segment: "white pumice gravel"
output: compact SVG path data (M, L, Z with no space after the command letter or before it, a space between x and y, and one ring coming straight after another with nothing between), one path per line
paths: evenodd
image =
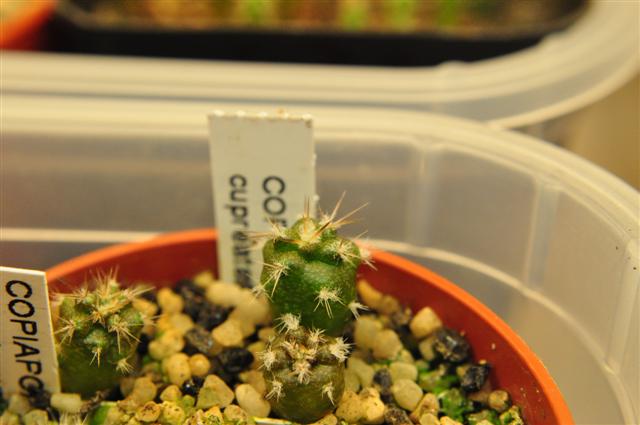
M20 394L15 393L11 395L9 399L8 410L13 413L20 415L26 414L31 408L29 401L26 397Z
M237 423L248 423L251 419L247 412L246 412L239 406L234 404L227 406L224 410L223 415L226 420Z
M430 414L435 415L437 420L437 416L440 406L439 401L437 397L434 393L426 393L423 397L410 415L411 419L415 422L419 420L422 416L426 414Z
M391 388L392 393L398 405L404 409L410 411L414 410L422 398L423 392L416 382L406 379L401 379L394 383Z
M488 399L488 403L489 407L501 413L505 411L510 407L511 403L509 394L503 390L495 390L490 393Z
M161 406L152 401L149 401L142 406L142 408L138 409L135 414L135 418L140 421L149 423L151 422L155 422L159 417L162 412Z
M354 372L360 381L360 385L364 388L368 387L372 385L373 379L375 372L374 368L363 360L352 356L347 361L347 368Z
M442 322L436 313L429 307L424 307L414 316L409 325L411 332L418 340L428 336L442 326Z
M263 375L261 371L257 370L250 370L239 374L240 379L244 382L250 385L262 396L266 395L267 389L267 385Z
M377 310L381 302L383 297L383 293L374 288L365 280L360 280L357 284L357 291L364 304L373 309Z
M53 408L57 409L60 413L64 413L75 414L79 413L82 407L83 402L79 394L71 393L55 393L51 395L50 403Z
M258 417L268 417L271 408L270 405L254 387L248 384L241 384L236 387L235 394L239 406L250 415Z
M226 307L235 307L243 300L242 288L236 285L218 281L208 286L206 293L206 297L211 303Z
M163 288L157 291L157 302L163 313L168 314L176 314L181 312L184 306L184 302L181 296L175 293L169 288Z
M346 368L344 377L345 385L345 390L349 390L354 392L358 392L361 389L360 380L358 376L353 369Z
M194 281L195 285L201 288L206 290L209 286L215 282L215 278L212 272L208 270L202 272L198 274L193 278L193 283Z
M396 312L400 311L402 307L396 298L385 294L380 300L376 309L380 313L384 315L388 315L389 316Z
M157 393L157 387L150 377L140 377L135 380L133 389L127 398L132 400L136 405L140 406L146 403L146 402L154 400Z
M440 418L440 425L463 425L463 424L447 416L444 416Z
M183 353L176 353L165 359L162 361L163 370L168 376L170 383L179 386L191 378L191 369L189 365L189 357Z
M242 330L241 323L233 319L227 319L227 320L212 330L211 334L215 343L223 347L239 347L243 345L244 335Z
M169 322L172 328L175 329L184 335L187 332L194 327L193 321L188 315L181 313L176 314L169 315Z
M384 418L385 406L380 397L380 393L374 388L369 387L361 391L359 395L361 402L363 412L362 423L369 425L378 425L384 423Z
M163 401L175 401L179 400L182 396L182 394L180 388L176 385L169 385L162 391L160 395L160 399Z
M416 381L418 376L418 369L414 364L406 362L394 362L389 366L389 370L393 381L397 381L401 379L408 379L412 381Z
M430 361L434 359L436 355L434 349L433 349L435 338L434 336L430 336L420 342L418 348L424 360Z
M345 391L342 397L335 413L338 418L343 420L350 424L356 424L361 420L365 413L359 395L351 391Z
M22 418L24 425L48 425L49 421L48 420L48 415L46 411L39 409L33 409L24 415Z
M192 355L189 359L189 365L191 372L191 374L198 377L202 377L206 376L211 368L211 364L209 359L204 355L199 353Z
M222 379L215 375L208 375L205 380L198 394L196 404L196 408L201 409L207 409L214 406L218 406L222 408L229 406L235 397L234 393Z
M418 421L419 425L440 425L440 421L437 416L431 413L425 413L420 417Z
M377 339L377 335L382 331L383 327L381 323L372 316L368 315L360 317L356 322L354 328L354 341L359 348L368 349L373 349Z
M311 425L337 425L338 421L338 418L332 413L325 416L316 422L312 423Z
M373 355L376 359L383 360L390 360L395 358L403 348L403 345L399 337L396 332L390 329L385 329L377 334L376 340L373 349Z

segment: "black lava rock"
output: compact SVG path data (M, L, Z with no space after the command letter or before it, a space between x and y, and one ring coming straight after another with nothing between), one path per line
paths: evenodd
M198 377L192 377L192 378L184 382L181 387L181 391L184 395L188 395L196 397L205 379Z
M30 386L32 387L27 388L27 397L30 403L33 408L43 410L47 412L48 416L51 420L57 421L59 417L56 410L52 408L50 404L51 395L52 394L42 388L38 388L34 386Z
M387 404L393 401L393 395L391 390L392 382L392 378L389 369L383 368L375 372L373 379L374 383L380 394L381 400L386 404Z
M195 323L210 331L211 330L224 322L229 315L230 309L229 309L206 302L199 307L197 315L194 319Z
M244 348L238 348L234 347L232 348L228 348L222 351L217 357L225 371L231 374L236 374L247 369L254 362L254 356L250 351Z
M436 340L434 344L434 350L446 361L457 363L463 362L469 358L471 351L471 347L464 337L454 330L446 327L442 327L435 332Z
M466 371L461 380L461 387L465 392L469 393L479 391L482 387L488 377L491 367L488 363L479 363L470 366Z
M406 411L396 406L390 406L386 411L384 415L384 420L386 424L391 425L412 425L412 422L406 412Z
M182 297L194 295L204 296L204 289L196 285L192 280L188 279L184 279L179 281L174 285L173 290L176 293L181 295Z
M185 352L190 355L197 353L201 353L207 356L211 355L215 343L211 335L211 333L204 328L198 325L186 332L184 337L185 341Z

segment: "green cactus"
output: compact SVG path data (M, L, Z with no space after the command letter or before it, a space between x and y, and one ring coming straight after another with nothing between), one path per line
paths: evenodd
M60 294L61 299L58 318L56 322L56 335L62 388L66 392L75 392L91 398L97 391L116 386L120 378L130 373L133 368L131 361L135 353L144 321L143 315L133 307L132 302L142 289L121 289L113 275L109 274L96 278L95 289L90 290L88 284L71 294Z
M267 385L267 397L276 413L289 420L302 423L308 423L316 421L334 409L342 396L344 388L344 363L348 355L348 345L342 339L325 336L318 330L311 331L300 326L295 315L285 315L282 320L284 327L281 334L275 338L261 355L262 367Z
M337 229L346 223L349 214L341 219L333 221L337 208L332 214L319 221L312 218L306 213L290 229L282 229L274 224L272 232L267 233L267 240L263 248L264 267L261 276L261 285L257 288L269 297L275 318L290 313L299 317L301 325L310 329L321 329L328 335L336 336L341 334L346 325L363 307L356 299L355 279L358 267L363 261L368 263L368 253L349 240L337 236Z

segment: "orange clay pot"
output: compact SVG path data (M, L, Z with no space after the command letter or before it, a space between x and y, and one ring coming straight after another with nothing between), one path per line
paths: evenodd
M496 315L472 296L444 278L403 258L385 252L373 251L376 270L363 267L360 274L378 289L395 297L415 311L424 306L430 306L447 326L463 332L471 345L476 359L485 359L494 366L490 375L493 386L508 390L515 404L521 407L527 425L538 425L549 424L568 425L575 424L557 386L542 363L525 343ZM124 244L102 249L73 259L47 270L47 277L52 290L65 292L88 279L95 272L117 269L119 280L123 282L143 281L156 283L159 287L168 286L181 279L195 275L204 270L216 269L216 247L217 233L213 230L194 230L164 235L146 242Z

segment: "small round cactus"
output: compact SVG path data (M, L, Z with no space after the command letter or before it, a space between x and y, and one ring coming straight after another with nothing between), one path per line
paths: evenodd
M112 275L104 275L95 280L95 289L90 290L88 284L71 294L60 294L59 315L55 325L56 331L58 357L62 387L65 392L75 392L87 397L93 396L96 391L111 388L117 385L119 378L131 372L133 368L131 361L135 353L144 321L143 315L133 307L132 301L143 290L139 289L122 289Z
M348 355L349 347L342 339L325 336L320 330L309 330L299 325L298 317L288 314L281 317L282 328L280 333L261 354L262 367L267 385L267 398L271 403L273 410L279 415L289 420L302 423L308 423L316 421L334 409L341 398L344 388L344 363Z
M346 217L334 222L335 210L333 214L321 220L316 220L305 214L290 229L282 229L274 224L272 232L267 233L267 240L263 248L264 267L261 276L261 285L257 288L270 298L274 316L279 317L286 314L293 314L299 317L302 326L312 329L321 329L328 335L339 336L346 325L363 307L356 299L355 279L357 270L362 261L368 262L368 254L362 250L353 242L337 235L337 229L346 222Z

